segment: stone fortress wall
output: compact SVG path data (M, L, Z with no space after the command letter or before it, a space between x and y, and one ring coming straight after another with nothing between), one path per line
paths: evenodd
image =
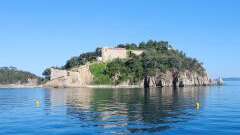
M102 61L105 62L110 61L117 58L122 59L128 58L127 57L127 50L124 48L103 48L102 50L102 54L101 58L102 56Z
M93 77L90 71L88 63L87 65L84 65L77 68L74 68L70 70L62 70L51 68L50 81L49 81L44 85L47 87L80 87L88 85L92 82L93 78Z
M124 48L103 48L102 51L102 56L97 60L105 62L113 60L117 58L121 59L125 59L128 58L128 52L132 53L136 55L141 55L143 52L143 50L128 50Z
M52 80L66 76L67 76L67 71L66 70L62 70L53 68L50 69L51 75L50 76L50 80Z
M73 68L69 70L63 70L51 68L50 81L48 81L45 85L45 86L50 87L80 87L88 85L90 85L93 80L93 77L91 73L89 68L89 64L88 64L75 68ZM98 62L107 62L113 60L117 58L123 59L128 58L128 54L129 52L138 55L142 54L144 52L141 50L128 50L124 48L103 48L102 51L102 55L99 59L98 57Z

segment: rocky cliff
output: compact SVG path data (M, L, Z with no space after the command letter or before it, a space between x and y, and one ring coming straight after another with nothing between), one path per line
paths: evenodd
M172 72L168 71L164 73L157 73L156 76L149 76L145 77L144 84L145 87L159 87L172 86L176 87L193 86L199 86L214 85L215 83L208 77L207 73L202 74L196 73L198 72L191 71L185 70L187 71L176 72Z

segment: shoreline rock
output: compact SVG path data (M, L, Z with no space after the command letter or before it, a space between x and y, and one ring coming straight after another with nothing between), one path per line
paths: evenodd
M207 74L208 73L200 74L199 73L186 70L186 71L177 72L173 72L167 71L164 73L160 72L158 73L154 76L149 76L145 78L145 87L176 87L193 86L202 86L215 85L216 83L211 80L213 79L209 79L209 78Z

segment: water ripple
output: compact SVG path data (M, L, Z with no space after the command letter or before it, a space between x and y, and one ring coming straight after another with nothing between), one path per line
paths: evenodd
M133 134L218 134L240 134L240 111L239 100L240 93L238 92L239 86L230 87L228 86L223 87L192 87L175 90L170 88L156 89L151 89L147 91L140 89L52 89L0 89L0 121L0 135L27 135L46 134L57 135L92 134L114 134L118 135ZM195 106L196 101L201 103L201 108L196 110ZM41 102L40 108L35 106L36 99Z

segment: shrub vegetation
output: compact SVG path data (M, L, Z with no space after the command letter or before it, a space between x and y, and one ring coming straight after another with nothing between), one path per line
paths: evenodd
M94 84L110 84L112 83L110 78L108 74L106 74L106 64L102 63L97 63L90 65L90 70L94 77L93 80L94 78Z
M20 70L19 70L15 67L0 67L0 84L19 84L17 83L23 84L28 82L28 79L38 79L39 83L40 83L41 78L40 78L33 74L32 73Z

